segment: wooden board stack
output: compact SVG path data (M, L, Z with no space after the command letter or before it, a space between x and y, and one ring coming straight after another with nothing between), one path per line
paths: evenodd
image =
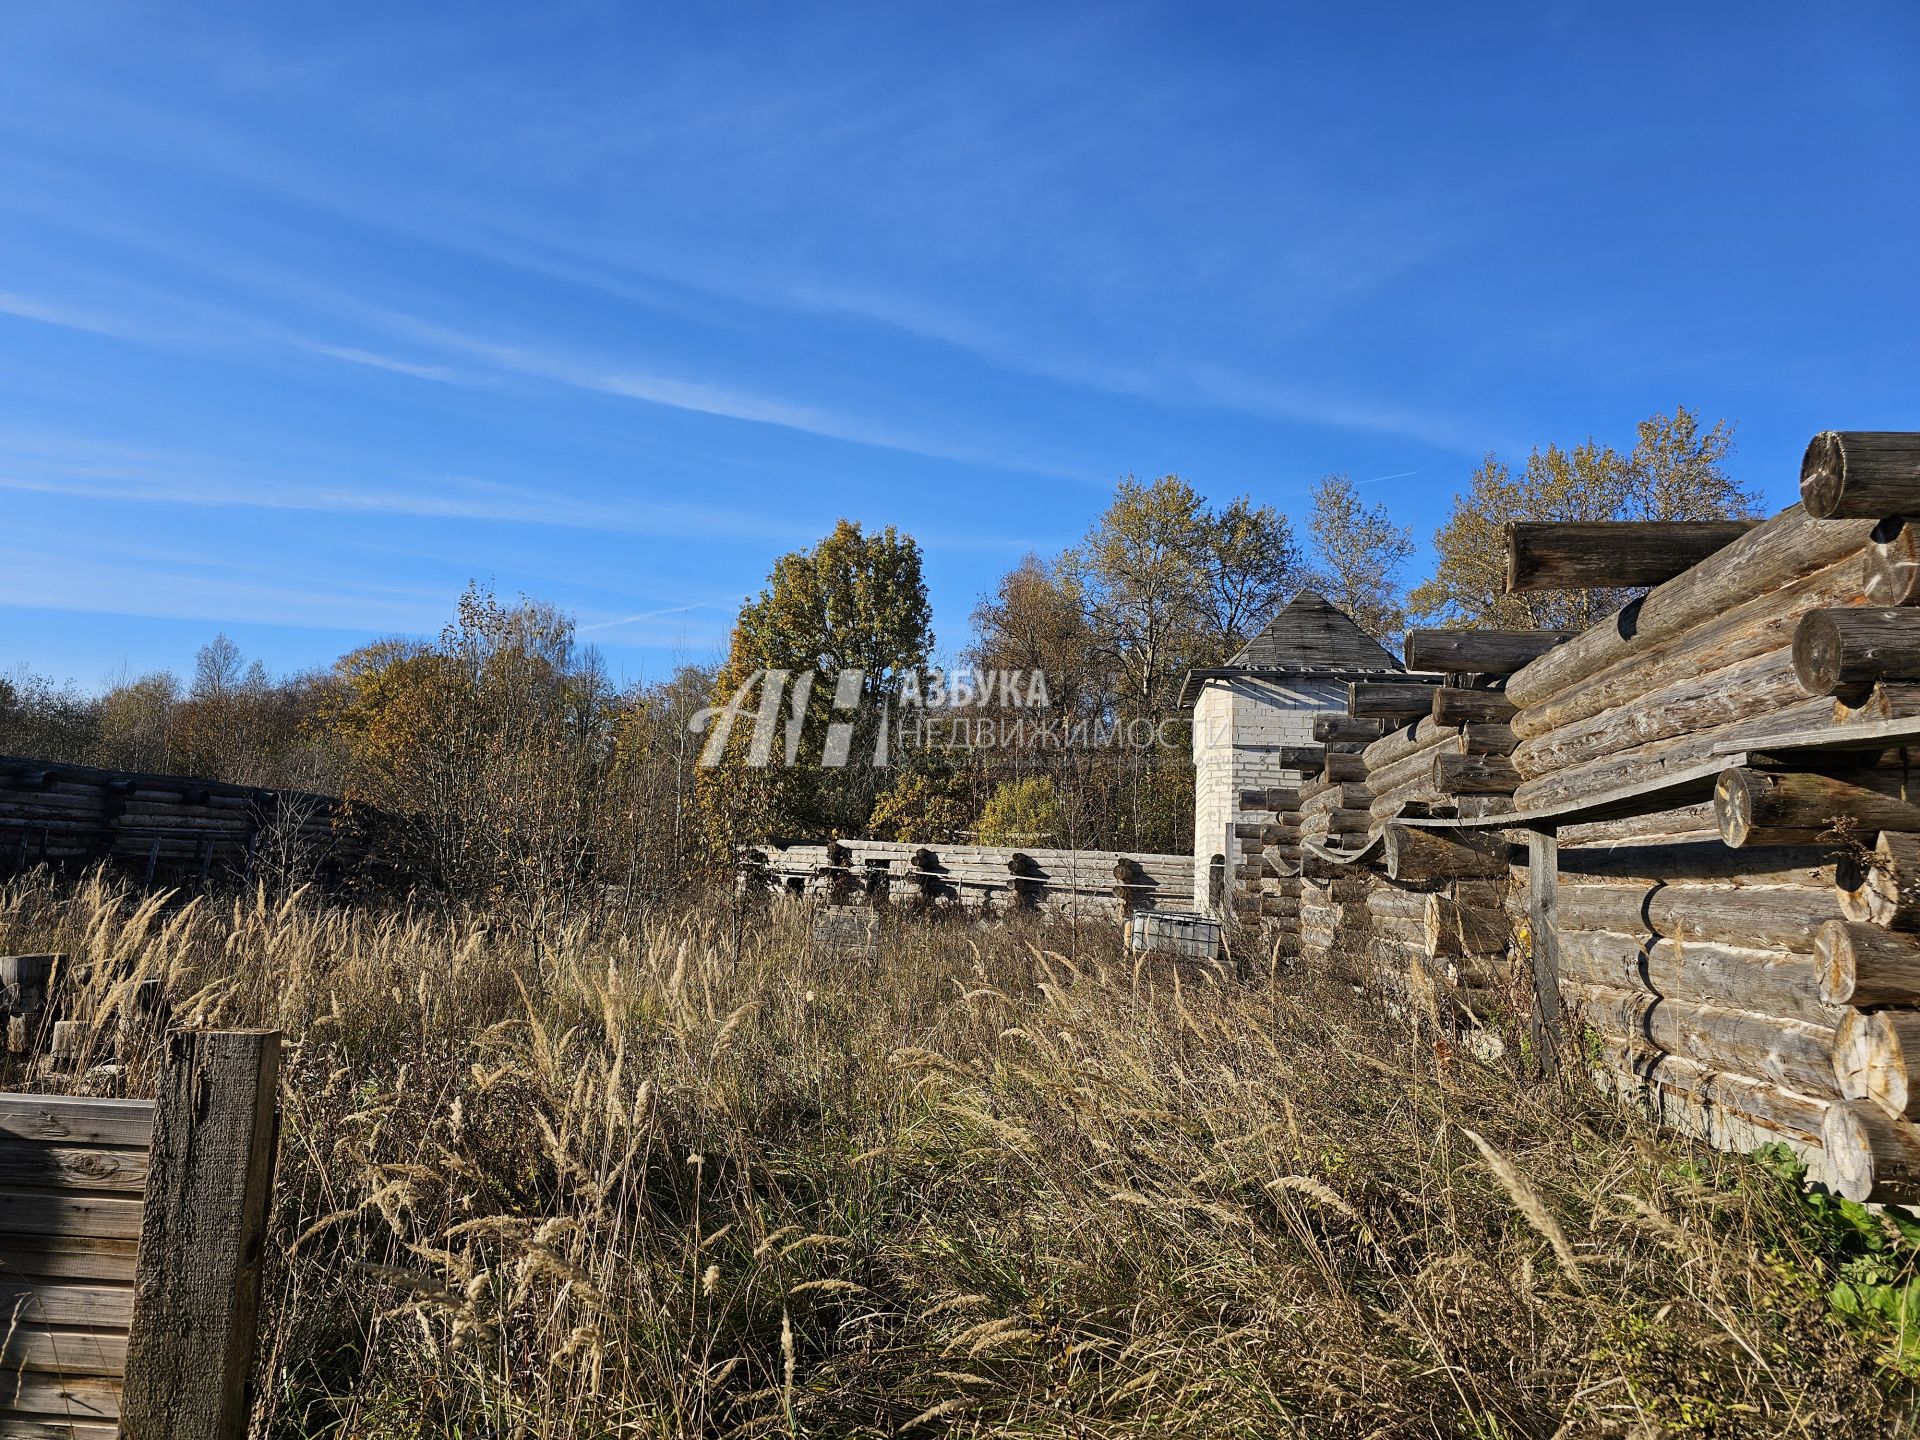
M366 822L378 819L367 812L357 814L335 797L287 791L278 792L178 776L118 771L0 756L0 875L43 864L70 869L107 861L148 881L245 877L280 851L305 853L322 879L341 879L366 863L373 841Z

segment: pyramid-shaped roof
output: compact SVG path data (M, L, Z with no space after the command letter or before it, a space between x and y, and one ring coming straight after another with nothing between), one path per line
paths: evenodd
M1404 668L1380 643L1360 629L1350 616L1314 591L1301 591L1275 614L1265 627L1225 663L1225 669L1322 668L1398 671Z

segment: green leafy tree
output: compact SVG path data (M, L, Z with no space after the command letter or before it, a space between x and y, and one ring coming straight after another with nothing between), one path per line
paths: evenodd
M864 833L876 798L891 778L875 764L878 741L908 672L924 667L932 647L931 619L918 544L890 527L872 534L844 518L817 546L778 558L760 596L744 604L734 627L729 655L714 684L713 707L723 711L758 686L758 693L739 715L718 764L700 771L700 797L711 841L723 850L750 838ZM753 722L771 670L794 676L794 688L781 698L780 739L769 767L748 764ZM828 728L836 718L855 725L847 766L829 769L819 765ZM786 722L802 679L821 672L804 693L793 766L784 765ZM856 696L835 696L837 676L851 669L864 675ZM853 700L836 717L836 698Z
M1410 595L1410 608L1429 623L1488 628L1587 628L1618 608L1634 592L1614 589L1505 594L1505 527L1512 522L1722 519L1753 515L1759 497L1729 476L1724 464L1733 444L1733 426L1725 420L1703 430L1696 414L1681 406L1670 416L1657 414L1638 424L1635 447L1626 454L1591 439L1568 450L1552 445L1533 451L1519 472L1490 453L1473 473L1467 494L1456 496L1451 517L1435 536L1436 568L1433 577Z
M997 846L1016 845L1047 847L1061 844L1067 828L1067 818L1053 779L1048 776L1036 775L1006 782L996 788L983 810L977 832L980 844Z
M1116 667L1120 680L1115 698L1121 712L1142 717L1169 714L1179 676L1192 666L1217 661L1243 642L1301 580L1299 550L1285 516L1241 498L1214 512L1191 485L1171 474L1148 485L1128 477L1119 482L1114 500L1080 544L1062 556L1061 573L1083 599L1086 626L1094 644Z

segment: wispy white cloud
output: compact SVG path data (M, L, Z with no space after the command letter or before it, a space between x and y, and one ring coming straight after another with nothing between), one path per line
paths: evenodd
M751 509L618 499L591 499L563 492L454 477L426 480L396 474L369 486L351 487L245 469L203 456L111 444L68 436L0 433L0 490L63 496L82 500L357 515L383 515L569 528L706 539L763 540L784 543L808 538L798 521L768 518Z

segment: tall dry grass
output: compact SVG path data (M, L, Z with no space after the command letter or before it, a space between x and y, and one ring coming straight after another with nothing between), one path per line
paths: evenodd
M1140 970L1086 935L895 922L876 966L815 954L798 907L742 916L722 902L625 930L508 931L475 919L326 910L299 897L181 904L21 881L0 892L0 947L64 950L94 967L87 1002L101 1007L140 977L166 980L178 1022L283 1026L289 1036L276 1227L255 1433L279 1436L1442 1436L1884 1434L1912 1413L1882 1333L1833 1319L1824 1298L1836 1264L1793 1186L1757 1163L1702 1153L1573 1085L1530 1084L1401 1034L1352 997L1279 972L1250 977ZM139 1062L67 1084L150 1084Z

